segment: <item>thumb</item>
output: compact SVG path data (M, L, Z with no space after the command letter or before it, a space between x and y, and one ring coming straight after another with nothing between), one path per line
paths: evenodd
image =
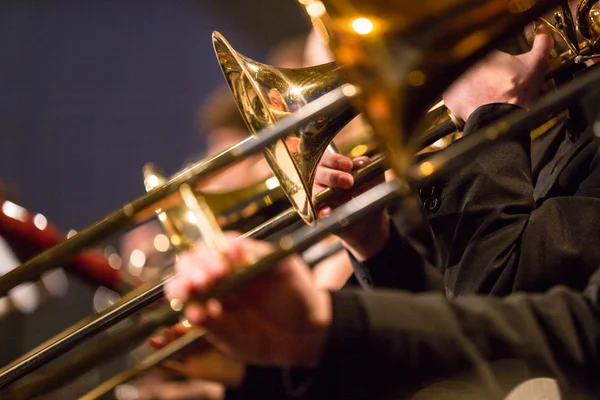
M532 48L529 52L525 54L526 58L530 60L534 69L545 68L548 62L550 54L554 46L554 40L550 28L545 25L539 25L536 30Z

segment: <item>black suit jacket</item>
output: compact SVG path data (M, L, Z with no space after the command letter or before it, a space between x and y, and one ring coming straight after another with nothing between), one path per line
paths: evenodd
M564 399L598 399L600 394L600 333L600 270L591 280L585 295L562 286L556 287L546 294L516 294L503 298L466 296L455 299L432 293L418 295L397 291L343 291L332 294L334 317L332 333L323 359L303 397L309 399L399 399L418 398L502 399L522 380L535 377L553 377L559 382ZM413 397L415 393L436 393L438 397Z
M530 141L528 137L501 143L479 156L448 179L437 183L441 188L438 207L429 211L429 219L440 250L447 291L451 296L475 292L502 295L517 291L544 291L559 283L582 291L590 276L600 264L600 237L597 230L600 225L600 169L597 143L591 129L586 130L569 145L568 124L562 124L549 138L567 148L559 159L550 155L554 171L540 180L536 174L542 168L531 165ZM488 117L495 117L501 107L490 106L493 110L483 109L470 122L470 128L475 129L484 125ZM538 149L542 153L555 153L556 146Z
M541 292L560 284L582 291L590 276L600 264L600 159L598 153L598 139L594 136L592 120L600 106L600 96L594 95L595 101L586 101L589 106L584 114L589 128L581 132L568 123L562 123L544 137L532 152L529 136L525 134L517 139L502 142L476 157L444 179L439 179L419 190L425 211L439 251L441 270L448 295L453 296L474 293L502 295L517 291ZM354 262L356 275L364 286L374 286L403 288L402 279L403 268L410 270L414 252L400 234L396 235L388 244L387 255L362 263ZM494 104L479 108L469 120L465 130L467 134L512 111L514 105Z
M362 399L436 399L501 400L523 380L538 377L551 377L558 380L564 399L598 399L600 394L600 269L588 285L585 295L562 286L543 294L514 294L505 298L469 296L452 299L438 293L416 294L395 290L343 290L332 294L333 324L323 357L318 367L312 370L249 369L245 387L237 392L238 399Z

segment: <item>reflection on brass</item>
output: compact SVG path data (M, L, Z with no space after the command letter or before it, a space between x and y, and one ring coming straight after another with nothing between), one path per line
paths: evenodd
M259 63L236 52L226 40L216 31L213 35L213 43L218 60L224 75L242 115L250 131L255 134L324 94L340 86L343 82L340 75L340 69L333 63L313 67L294 69L278 68ZM331 140L345 124L356 115L353 109L346 109L324 118L320 118L307 125L302 129L266 148L263 153L285 193L297 211L307 223L312 223L316 220L312 199L312 188L316 166Z
M215 217L217 223L222 230L236 230L242 232L248 231L274 215L289 207L282 189L273 183L271 178L246 187L226 192L201 192L196 189L191 189L199 201L202 196L210 211ZM166 209L157 209L156 212L163 227L167 233L172 244L178 252L190 249L201 236L197 226L198 218L184 203L181 202ZM143 168L145 187L149 191L163 184L166 180L161 171L154 164L148 164Z

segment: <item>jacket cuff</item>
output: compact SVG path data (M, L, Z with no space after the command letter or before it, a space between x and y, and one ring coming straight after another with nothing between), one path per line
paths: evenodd
M507 115L512 112L523 108L516 105L505 103L493 103L491 104L487 104L479 107L471 114L466 123L463 131L464 135L467 135L474 132L483 127L492 123L496 120Z
M386 245L375 256L360 263L350 252L348 252L353 268L355 277L363 288L383 287L406 290L416 292L427 290L428 287L423 258L406 240L401 237L395 225L390 220L390 236Z

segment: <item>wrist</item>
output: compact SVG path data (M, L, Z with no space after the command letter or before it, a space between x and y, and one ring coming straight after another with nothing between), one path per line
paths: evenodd
M359 238L354 238L351 240L344 240L343 243L349 252L360 262L364 261L373 257L381 251L385 247L389 240L390 234L390 218L388 212L384 211L377 220L372 229L365 230L365 234Z

